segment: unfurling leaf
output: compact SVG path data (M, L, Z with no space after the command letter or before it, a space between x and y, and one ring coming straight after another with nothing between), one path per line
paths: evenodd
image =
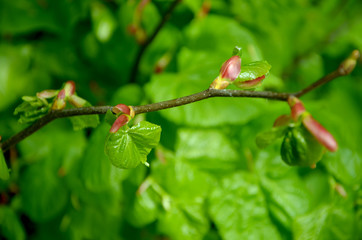
M244 89L257 87L262 81L269 72L271 68L271 66L268 62L264 60L265 61L259 61L250 63L246 65L241 66L240 73L233 83L236 86Z
M37 97L35 96L24 96L23 98L22 96L23 103L22 103L15 109L14 114L15 115L20 115L19 121L21 124L33 122L47 114L49 112L50 106L46 99Z
M324 152L324 148L310 132L302 125L301 126L290 128L284 138L281 149L281 156L283 161L289 165L294 166L309 166L314 168L316 163L320 160Z
M114 133L109 133L106 139L105 146L105 152L108 157L113 165L117 167L126 169L133 168L137 167L140 163L147 165L147 156L151 150L153 148L157 146L160 140L161 128L160 126L150 123L146 121L143 121L138 124L130 128L126 125Z

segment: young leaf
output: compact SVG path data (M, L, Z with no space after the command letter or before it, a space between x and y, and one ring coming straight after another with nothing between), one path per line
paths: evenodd
M127 169L137 167L141 163L146 164L147 156L152 148L156 147L160 139L161 127L146 121L143 121L131 128L124 127L119 130L115 133L109 133L106 139L105 146L105 152L114 166Z
M72 123L74 131L75 130L80 130L86 128L92 127L93 128L97 127L99 123L99 116L97 115L82 115L84 116L79 116L71 117L70 119ZM85 103L84 107L88 107L92 105L88 102Z
M0 153L0 179L4 180L8 180L9 178L9 171L5 161L5 160L2 150Z
M242 65L241 68L239 76L237 77L233 83L235 86L245 88L255 87L263 80L265 76L269 71L271 67L271 66L268 62L264 60L265 61L259 61L250 63L246 65ZM251 82L247 82L253 80L259 80L261 81ZM243 86L246 85L245 87Z
M35 96L23 96L22 99L24 102L19 105L14 111L14 115L20 115L20 117L19 121L21 124L33 122L47 114L50 108L50 104L45 99L39 98Z

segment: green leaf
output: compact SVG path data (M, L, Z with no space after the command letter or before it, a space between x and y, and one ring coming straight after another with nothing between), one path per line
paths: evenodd
M127 169L137 167L141 163L146 164L147 160L147 156L151 150L153 148L157 146L160 139L161 127L146 121L143 121L129 129L126 125L117 132L113 134L109 133L106 139L105 146L105 152L114 166Z
M309 209L311 205L310 195L307 190L302 181L297 174L293 171L289 171L284 178L279 178L261 177L261 185L267 201L268 208L271 213L285 228L290 229L293 219L298 216L306 213Z
M117 22L115 18L109 8L106 7L106 6L99 2L92 2L91 7L91 13L94 33L100 42L107 42L111 38L114 31L117 26Z
M118 188L118 184L114 183L118 180L118 178L114 179L113 173L121 171L120 169L114 167L110 162L104 152L104 150L101 146L104 144L104 140L106 136L109 129L108 124L103 124L93 131L83 155L81 168L80 173L85 186L89 190L95 192L99 192L111 189L113 191ZM113 185L116 185L114 189Z
M23 209L32 220L36 222L42 222L47 221L57 216L62 212L66 205L68 200L68 191L62 183L59 176L55 175L53 171L50 171L46 164L46 162L42 161L28 167L22 174L20 182L21 198Z
M7 206L0 206L0 228L1 236L5 238L5 239L14 240L21 240L25 239L25 232L23 227L18 217L12 208L11 208Z
M274 127L271 129L267 131L261 133L257 135L256 139L256 143L259 148L264 148L275 142L278 139L284 136L288 128L289 127L282 126L284 127Z
M177 158L170 153L166 151L161 151L164 158L164 163L157 161L152 164L151 171L152 169L151 175L155 182L159 184L166 193L180 201L184 201L189 202L196 201L199 199L205 198L209 189L210 183L210 179L207 174L200 171L191 165ZM180 191L180 189L188 189L188 191Z
M116 105L121 103L129 106L130 105L132 106L139 105L144 95L143 90L140 86L141 85L133 84L129 84L121 87L113 94L112 99L110 102L110 105Z
M318 208L314 211L308 214L299 217L295 219L293 223L293 227L294 239L298 240L307 239L314 240L321 239L357 239L356 236L357 236L354 227L354 219L352 207L351 205L347 206L339 206L335 204L331 204L327 205L324 205Z
M167 235L172 239L202 239L209 228L209 223L205 209L205 198L210 188L210 184L208 176L186 163L178 159L171 153L167 151L162 151L163 162L159 161L154 162L151 167L151 177L154 182L151 186L157 191L161 197L164 211L159 214L157 227L159 231ZM187 191L183 191L180 189L187 189Z
M8 180L9 178L9 170L6 164L5 158L2 151L0 151L0 179L4 180Z
M127 219L133 226L138 227L143 227L148 224L154 222L158 217L161 211L161 199L157 192L151 187L149 187L140 194L137 194L132 206L127 212Z
M354 152L353 153L350 149L342 148L335 153L330 153L326 154L325 160L323 162L326 166L330 173L331 173L339 180L346 184L351 185L360 185L361 183L362 162L361 158L358 153Z
M165 214L161 216L158 220L157 226L159 231L167 235L172 239L179 240L202 240L205 235L209 229L209 222L206 216L204 208L201 202L197 202L190 204L178 204L175 200L171 205L170 209L166 210Z
M269 218L267 206L261 190L259 187L256 177L246 173L239 172L223 179L220 187L216 187L212 192L209 199L209 210L211 218L223 239L281 239L279 233Z
M198 169L208 171L215 173L234 171L240 162L240 158L238 153L232 145L229 139L221 131L215 130L206 130L184 129L180 129L178 132L178 138L176 148L176 157L181 159L197 167Z
M193 21L186 29L186 39L187 47L194 51L205 51L209 53L215 53L215 55L219 55L223 60L219 64L216 70L219 70L223 62L230 57L234 46L238 46L243 48L243 61L248 62L260 60L262 59L261 51L251 32L246 28L245 28L235 20L230 18L210 14L201 21ZM217 73L214 77L218 75Z
M183 2L194 14L195 15L200 12L204 1L202 0L184 0Z
M251 63L244 65L241 66L241 70L239 75L236 80L232 83L236 84L240 82L242 82L255 79L263 76L267 74L271 68L271 66L268 62L264 60L264 61L251 62Z

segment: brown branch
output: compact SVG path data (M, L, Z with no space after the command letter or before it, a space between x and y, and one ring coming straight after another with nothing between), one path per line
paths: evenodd
M77 108L58 110L52 110L46 115L35 122L31 125L8 139L2 143L0 143L0 148L4 151L8 150L12 146L23 140L52 121L58 118L62 118L82 115L105 114L112 107L108 106L96 106L94 107L89 107Z
M342 62L338 68L338 69L332 72L315 82L303 89L298 92L294 93L293 95L299 98L300 97L320 86L325 84L341 76L344 76L350 74L353 70L355 66L357 61L360 57L360 54L358 50L354 50L347 59Z
M139 65L141 61L142 57L144 53L148 47L153 41L155 39L159 32L168 20L176 7L182 0L175 0L170 6L164 15L152 34L151 35L146 41L140 48L137 54L133 65L131 70L129 82L133 83L136 81Z
M359 57L359 53L356 49L346 60L341 63L338 69L329 74L310 85L300 91L293 93L282 93L266 91L256 91L208 89L198 93L174 99L161 102L138 106L132 106L136 114L151 112L180 106L192 103L214 97L236 97L259 98L274 100L285 101L291 96L300 97L320 86L332 80L350 73L354 68ZM58 110L53 110L30 126L21 131L0 144L0 148L4 151L8 150L12 146L29 136L50 122L55 119L81 115L104 114L113 107L109 106L95 106L93 107L88 107L68 109Z

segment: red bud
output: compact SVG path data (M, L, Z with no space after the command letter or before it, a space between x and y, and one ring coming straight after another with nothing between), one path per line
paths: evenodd
M129 119L129 117L125 115L120 115L115 121L112 126L110 130L110 133L115 133L123 126L128 123Z
M317 139L319 143L326 147L328 150L333 152L337 150L338 146L336 141L332 135L318 122L309 114L308 114L304 116L302 120L303 124L313 136Z
M294 121L297 121L300 116L305 112L306 112L306 110L303 103L297 98L293 96L292 96L288 98L288 103L291 109L291 115Z
M124 104L119 104L117 105L112 108L112 112L116 114L124 113L125 114L130 115L130 107Z
M233 56L225 62L224 63L221 68L220 70L220 74L221 78L225 79L229 79L232 81L234 81L238 76L241 70L241 58L238 56Z

